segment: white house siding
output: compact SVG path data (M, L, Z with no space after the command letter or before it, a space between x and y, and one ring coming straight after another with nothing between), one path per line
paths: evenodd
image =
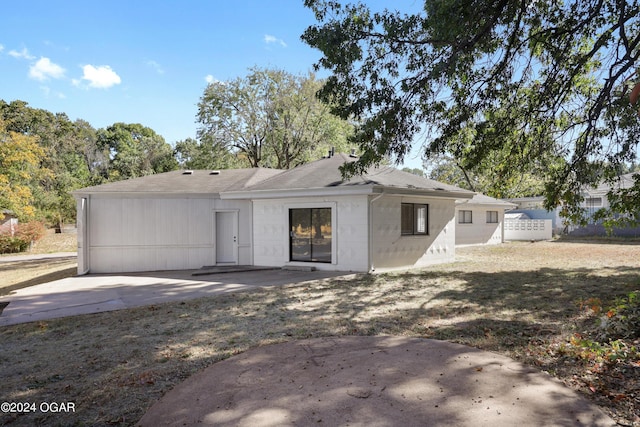
M372 257L374 270L380 270L426 266L433 264L453 261L455 256L455 227L453 222L455 207L454 199L423 198L392 196L385 196L372 202L373 236ZM409 236L401 234L401 203L413 203L428 204L428 217L429 235L413 235Z
M503 208L470 207L470 205L464 205L456 210L456 224L455 243L457 246L499 244L503 242L503 234L504 212ZM472 210L472 223L458 223L458 217L459 210ZM487 223L487 211L498 211L498 223Z
M225 201L207 197L146 196L124 196L93 195L78 199L79 212L85 211L79 217L81 223L78 236L79 246L79 273L89 272L97 273L192 269L215 264L215 211L238 211L238 237L236 251L239 264L251 264L251 204L247 201Z
M253 201L254 221L253 229L254 259L255 265L272 266L312 266L320 270L353 271L368 271L368 247L367 243L368 225L367 196L362 194L357 196L341 196L308 198L304 197L280 199L258 199ZM298 208L321 208L332 207L332 263L322 263L290 262L289 245L289 209Z

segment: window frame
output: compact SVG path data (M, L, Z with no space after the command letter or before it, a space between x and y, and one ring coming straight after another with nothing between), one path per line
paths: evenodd
M499 223L499 212L497 211L486 211L486 223L491 224L495 224ZM495 220L493 220L494 218L492 217L495 217Z
M289 227L289 262L321 263L328 264L333 263L333 253L334 255L333 239L334 208L330 206L320 206L306 207L288 207ZM313 233L308 237L309 243L309 254L308 258L297 258L293 246L295 240L302 240L307 239L295 237L292 229L293 221L294 211L307 211L309 216L309 225L310 229L317 226L321 227L322 223L313 220L321 220L320 216L320 212L329 210L329 227L331 227L331 232L328 236L329 244L329 256L316 256L315 247L323 246L318 244L313 240L324 240L327 238L314 236Z
M401 236L425 236L429 235L429 204L423 203L409 203L401 202ZM424 217L421 222L421 215L418 213L424 208ZM411 229L405 226L410 218L411 223ZM411 213L409 218L405 217L407 211ZM421 229L424 231L419 231Z
M602 207L604 206L602 197L594 196L596 197L587 197L585 198L583 203L585 207L590 208L597 208Z
M459 210L458 213L458 224L473 224L473 211L471 210ZM468 215L468 221L467 218L467 213Z

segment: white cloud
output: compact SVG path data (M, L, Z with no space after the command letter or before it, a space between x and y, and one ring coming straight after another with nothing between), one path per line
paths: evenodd
M40 88L45 96L46 97L48 98L52 96L57 98L60 99L65 99L66 97L64 93L60 92L52 92L51 88L47 86L41 86Z
M287 44L281 39L274 37L276 36L266 34L264 37L264 40L266 44L272 44L274 43L279 44L283 47L287 47Z
M30 67L29 72L29 77L39 81L44 81L50 78L58 79L64 77L65 69L58 65L52 62L49 58L41 57L37 62Z
M0 51L1 53L4 49L4 47L1 43L0 45Z
M164 70L161 66L160 64L155 61L151 60L150 60L146 62L146 65L154 69L155 69L158 74L164 74Z
M220 82L219 80L214 77L215 76L208 74L210 75L205 76L205 80L208 84Z
M116 72L112 70L110 66L102 65L104 66L95 66L88 64L83 66L83 73L82 80L88 80L88 86L94 88L103 88L105 89L121 83L121 79ZM81 85L81 80L73 79L72 83L77 86Z
M21 51L11 50L7 53L11 56L15 58L22 59L26 59L31 60L35 59L35 57L31 55L27 49L24 47Z

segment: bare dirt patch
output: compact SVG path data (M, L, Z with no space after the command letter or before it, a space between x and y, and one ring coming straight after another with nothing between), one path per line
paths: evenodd
M597 403L622 425L640 425L640 363L635 352L613 364L581 357L570 346L577 333L587 334L597 319L584 311L584 301L597 297L604 306L640 287L640 246L621 244L599 244L563 242L542 242L459 249L458 262L426 269L389 274L352 276L154 306L0 328L0 378L0 401L44 402L61 401L74 402L76 413L38 413L3 415L2 421L18 425L50 424L133 425L157 399L178 383L207 366L255 346L313 337L356 335L394 335L443 339L501 353L550 373ZM640 344L632 341L623 342L629 349Z

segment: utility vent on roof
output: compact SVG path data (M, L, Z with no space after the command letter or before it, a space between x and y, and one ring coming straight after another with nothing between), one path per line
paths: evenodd
M193 170L185 170L181 173L184 175L193 175Z
M213 170L208 174L213 175L219 175L220 173L220 171L218 170Z

